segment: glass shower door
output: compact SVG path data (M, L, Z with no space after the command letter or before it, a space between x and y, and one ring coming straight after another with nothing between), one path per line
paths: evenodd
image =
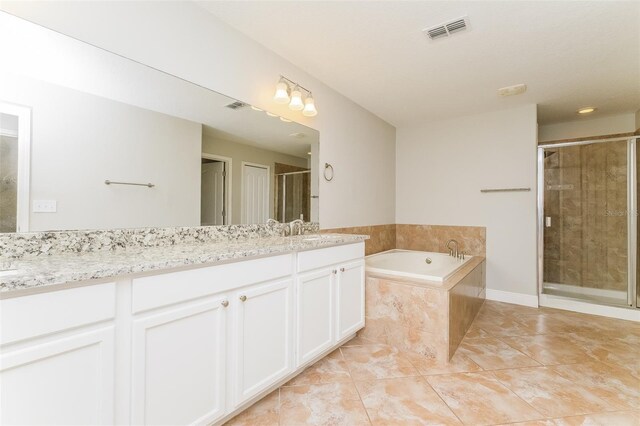
M541 148L543 167L543 209L542 226L543 242L542 293L613 305L626 306L633 304L630 294L630 282L635 276L635 268L633 274L629 266L635 263L635 250L630 250L630 233L631 227L635 232L635 196L630 196L630 188L635 188L635 174L630 174L629 158L635 166L635 155L631 156L631 143L625 139L607 142L567 144ZM634 262L629 262L630 251L634 256Z

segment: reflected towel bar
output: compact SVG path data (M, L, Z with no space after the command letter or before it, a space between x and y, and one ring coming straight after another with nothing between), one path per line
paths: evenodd
M479 191L483 193L504 192L527 192L531 191L531 188L526 187L528 188L510 188L490 189L482 189Z
M103 182L107 185L112 185L110 184L118 185L122 185L141 186L145 186L149 188L153 188L155 185L151 183L138 183L124 182L120 182L114 181L106 180Z

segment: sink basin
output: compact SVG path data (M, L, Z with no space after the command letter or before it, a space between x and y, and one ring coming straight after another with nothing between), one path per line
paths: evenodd
M8 269L6 270L0 270L0 278L5 277L10 277L17 274L19 270L15 269Z

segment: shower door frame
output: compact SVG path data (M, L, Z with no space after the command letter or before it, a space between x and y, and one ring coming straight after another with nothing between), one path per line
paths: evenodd
M640 307L640 296L636 282L638 239L637 229L638 225L637 172L636 155L638 136L602 139L560 143L540 144L537 148L537 171L538 175L537 190L537 221L538 243L538 290L539 298L550 295L544 293L544 190L545 186L544 179L544 154L546 149L602 143L626 141L627 145L627 242L628 249L627 256L628 260L627 283L627 305L612 305L594 300L588 300L566 296L553 296L557 298L596 305L601 305L624 309Z

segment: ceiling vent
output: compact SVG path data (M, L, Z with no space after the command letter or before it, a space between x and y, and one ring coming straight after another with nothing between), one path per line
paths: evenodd
M428 28L423 30L423 32L429 39L434 40L447 37L455 33L463 31L467 29L469 25L468 17L465 16L433 27Z
M245 103L240 101L237 101L230 104L226 105L226 107L235 110L240 109L245 107L249 105Z

